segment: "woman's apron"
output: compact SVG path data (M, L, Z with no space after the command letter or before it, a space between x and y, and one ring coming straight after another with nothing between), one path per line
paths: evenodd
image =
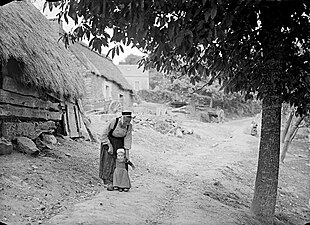
M112 155L108 153L108 145L106 144L101 143L100 159L99 172L99 177L103 180L105 184L109 184L113 182L113 174L115 167L116 163L116 159L117 153L116 154L117 149L122 148L124 148L124 137L115 137L113 136L113 132L118 124L119 118L116 118L116 121L114 127L110 131L108 135L108 138L110 142L113 147L113 153Z

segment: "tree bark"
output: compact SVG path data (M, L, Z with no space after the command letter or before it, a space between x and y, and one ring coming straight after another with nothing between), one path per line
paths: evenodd
M296 133L298 129L298 127L304 118L304 116L300 117L299 116L295 123L294 125L289 131L285 138L284 144L282 148L280 160L283 164L284 162L284 161L286 154L288 150L289 145L293 139L293 138Z
M261 221L269 225L273 224L273 218L275 210L278 183L279 163L280 146L281 104L280 97L275 95L273 96L268 95L263 99L262 106L262 116L261 139L259 150L259 154L257 171L254 194L251 210Z

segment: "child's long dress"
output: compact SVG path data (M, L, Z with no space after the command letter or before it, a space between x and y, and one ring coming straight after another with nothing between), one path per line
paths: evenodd
M117 159L116 160L116 167L113 174L113 185L114 187L123 188L131 188L131 185L128 172L126 169L125 164L126 166L125 162L121 161Z

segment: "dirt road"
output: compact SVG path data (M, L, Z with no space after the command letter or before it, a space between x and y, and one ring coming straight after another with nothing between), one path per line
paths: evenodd
M172 225L178 224L191 225L243 224L248 225L260 224L251 218L249 209L253 195L254 181L256 173L259 138L249 135L252 118L228 121L223 124L201 122L177 115L172 115L173 120L177 121L181 127L195 130L193 134L180 138L163 134L147 126L135 124L134 143L131 153L131 159L136 166L136 170L129 170L133 188L128 193L120 192L109 192L104 189L98 177L99 148L98 143L91 143L86 141L57 137L58 143L43 150L37 158L14 151L11 155L0 156L0 221L9 225L74 224L102 225L106 224L153 225L157 224ZM280 165L279 185L276 209L276 218L281 221L280 225L302 225L310 221L310 210L308 202L310 197L310 153L306 142L300 140L293 143L287 155L285 163ZM100 132L104 122L100 117L91 118L94 132Z
M182 138L160 134L151 129L145 128L141 130L136 130L134 134L134 144L131 154L132 161L136 164L136 170L130 170L133 188L127 193L121 193L116 191L110 192L104 190L93 198L77 204L72 208L64 213L53 217L48 224L116 224L215 224L243 224L247 220L245 211L247 211L250 203L253 188L257 154L258 138L249 135L248 130L250 119L221 124L209 124L187 120L183 121L182 126L194 129L194 135L187 135Z

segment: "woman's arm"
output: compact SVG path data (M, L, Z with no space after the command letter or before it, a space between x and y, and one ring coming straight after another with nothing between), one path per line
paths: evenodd
M117 119L112 119L104 128L100 139L103 144L110 144L110 142L108 138L109 132L111 131L115 124L116 120Z

